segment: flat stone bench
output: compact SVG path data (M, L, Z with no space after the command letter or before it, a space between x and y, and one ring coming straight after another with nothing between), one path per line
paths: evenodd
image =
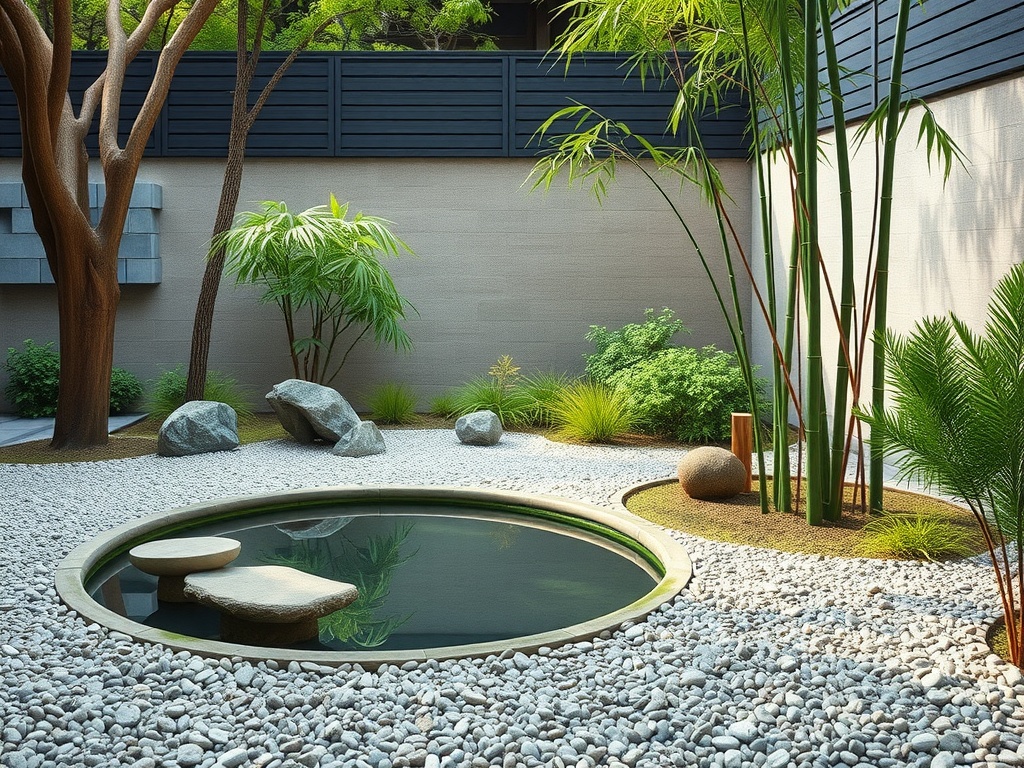
M193 537L151 541L132 548L129 552L129 560L139 571L158 576L158 599L169 602L187 602L183 593L185 576L192 573L219 569L235 560L239 555L241 544L237 540L221 537Z
M359 596L356 586L308 574L286 566L247 566L195 573L186 576L184 592L186 598L221 611L221 640L228 642L266 646L284 646L312 639L318 635L317 620L352 603Z

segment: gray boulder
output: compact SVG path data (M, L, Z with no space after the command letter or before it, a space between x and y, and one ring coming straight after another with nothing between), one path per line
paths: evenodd
M238 447L237 416L234 410L224 403L209 401L189 401L169 415L160 428L157 440L157 453L162 456L185 456L217 451L232 450Z
M746 481L746 470L739 458L726 449L712 446L704 446L688 452L678 463L678 477L683 490L692 498L706 500L731 498L741 493L744 489Z
M362 421L343 435L332 450L332 454L349 457L360 457L380 454L385 452L386 446L381 432L373 421Z
M309 443L318 438L330 442L336 442L351 429L360 423L359 417L345 399L333 388L298 379L291 379L275 385L265 397L283 426L299 443Z
M499 417L493 412L489 410L482 410L462 416L457 421L455 427L456 435L463 444L489 446L498 443L502 436L503 430Z

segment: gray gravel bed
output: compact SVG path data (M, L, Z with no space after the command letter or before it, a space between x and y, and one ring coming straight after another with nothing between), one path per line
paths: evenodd
M610 506L622 488L672 474L678 450L565 446L532 435L506 434L499 446L463 447L451 431L389 431L387 454L351 460L283 441L246 446L236 452L179 458L146 457L100 463L37 466L0 465L0 677L0 764L10 768L71 766L335 768L675 766L796 766L1008 766L1024 764L1024 681L1019 671L988 653L984 630L1000 612L991 570L983 557L945 565L793 555L674 534L690 551L696 574L690 589L646 619L586 642L526 655L387 666L373 672L350 665L336 669L293 663L285 667L172 653L87 623L59 603L53 585L53 568L68 551L103 530L157 510L215 498L294 488L351 484L438 484L548 493Z

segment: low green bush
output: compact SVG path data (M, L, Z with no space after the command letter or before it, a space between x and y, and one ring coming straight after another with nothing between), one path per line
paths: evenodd
M585 339L594 343L597 352L586 356L586 373L589 378L600 383L607 383L612 376L622 370L649 359L661 351L671 347L669 342L675 334L687 331L681 320L673 320L674 313L665 307L656 317L653 309L644 310L645 321L641 324L628 324L617 330L609 331L606 327L592 326Z
M677 333L686 329L667 307L655 317L653 309L646 310L643 324L628 324L615 331L593 325L586 338L595 344L596 352L587 356L587 375L594 381L607 385L625 397L636 420L636 426L644 432L661 435L689 443L719 442L730 438L732 412L749 412L751 405L742 373L734 355L709 346L700 350L670 345L670 340ZM759 379L757 385L763 396L764 382Z
M59 354L53 347L53 342L38 345L28 338L23 345L23 349L9 348L4 368L10 377L4 393L20 417L31 418L52 417L56 415L59 386ZM110 413L124 413L142 397L142 384L135 375L123 369L113 367L111 374Z
M143 395L143 386L138 377L124 369L114 368L111 375L110 404L110 413L117 414L127 412L131 407L140 401Z
M607 442L616 436L630 430L633 420L627 399L619 392L597 382L578 382L565 387L550 401L551 422L557 427L559 437L588 442Z
M151 389L147 404L147 408L151 415L159 419L164 419L185 402L187 378L182 365L161 374L155 381L151 382ZM246 392L233 378L215 371L208 371L203 400L225 403L235 410L238 417L243 418L252 414Z
M689 348L671 348L660 351L651 358L611 375L607 384L625 397L636 417L637 425L646 432L668 436L686 443L705 443L727 440L731 432L731 413L748 412L750 408L745 381L733 355L708 346L700 350Z
M385 424L407 424L415 421L416 398L406 385L396 383L385 383L376 388L367 396L367 404L370 409L370 418L377 422Z
M971 531L933 515L911 515L887 514L870 521L862 529L865 535L855 548L855 554L868 557L891 557L907 559L925 559L931 561L951 557L961 557L971 555L976 551Z

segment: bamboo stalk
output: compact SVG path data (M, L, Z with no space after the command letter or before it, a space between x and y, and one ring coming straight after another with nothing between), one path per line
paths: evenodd
M889 88L889 100L885 126L878 245L876 259L876 284L874 306L874 322L875 340L872 379L872 407L878 414L884 410L885 384L885 348L879 341L885 335L887 316L887 293L896 145L899 129L903 63L909 18L910 0L900 0L895 31ZM870 439L870 470L869 493L871 511L881 514L883 506L883 450L884 436L882 430L873 428Z

